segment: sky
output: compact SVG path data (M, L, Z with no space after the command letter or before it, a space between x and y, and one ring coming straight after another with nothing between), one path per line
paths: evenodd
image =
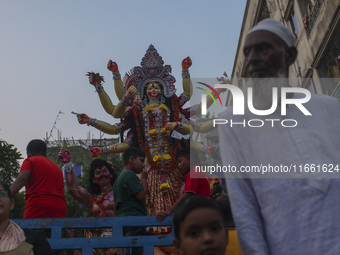
M33 139L45 139L47 135L52 140L57 139L57 129L63 138L86 139L90 130L91 138L99 139L101 134L95 128L79 124L76 117L71 112L85 113L90 116L113 124L119 122L104 111L93 86L89 84L86 73L90 71L98 72L106 79L103 85L115 105L118 101L114 92L111 72L105 67L110 59L117 62L122 76L134 66L139 66L142 58L150 44L154 45L166 64L172 66L172 73L176 78L177 95L182 92L181 75L181 60L190 55L193 63L190 72L192 78L213 78L222 76L225 70L229 75L232 71L245 7L246 0L174 0L170 1L154 0L60 0L56 1L36 0L0 0L0 77L1 81L0 92L0 139L14 145L26 158L26 144ZM113 136L104 135L107 139Z

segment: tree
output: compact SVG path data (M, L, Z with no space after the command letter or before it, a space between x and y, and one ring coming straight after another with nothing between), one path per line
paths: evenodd
M11 184L13 181L17 176L19 172L20 165L18 161L18 160L23 158L20 152L12 144L8 144L6 141L0 140L0 180L1 180L9 184Z
M20 166L18 160L22 159L21 153L12 144L8 144L6 141L0 140L0 180L1 180L10 185L13 181L18 175ZM18 192L14 198L15 202L15 208L11 211L10 216L12 218L22 218L24 213L25 205L24 196L24 192Z

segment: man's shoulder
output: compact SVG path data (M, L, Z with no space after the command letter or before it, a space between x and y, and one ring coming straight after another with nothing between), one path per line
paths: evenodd
M306 103L306 107L307 109L311 109L311 111L323 113L333 114L339 114L340 112L340 102L334 97L329 96L320 94L315 94L317 95L312 95L310 101Z
M130 170L123 170L118 176L116 182L118 181L119 182L123 182L128 179L133 179L137 178L138 179L137 175L132 171Z
M195 167L193 168L187 173L186 178L191 178L198 179L202 180L202 179L207 181L208 183L207 175L204 173L198 170L199 169Z
M125 169L125 170L122 171L119 175L119 176L123 177L132 176L136 176L136 175L133 171Z
M340 105L340 102L334 97L322 94L313 94L311 97L311 101L314 102L329 104Z
M51 162L55 164L53 161L48 158L44 156L31 156L33 157L26 158L25 161L38 162L48 162L52 163Z
M31 168L42 167L49 165L52 163L56 165L55 163L46 157L42 156L31 156L33 157L26 158L23 162L22 166L26 167L30 166Z

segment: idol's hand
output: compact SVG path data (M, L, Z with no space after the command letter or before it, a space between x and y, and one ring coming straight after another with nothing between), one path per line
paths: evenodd
M102 75L101 77L99 73L89 72L88 71L87 76L89 76L89 80L90 84L91 84L97 87L100 86L101 86L101 82L104 81Z
M126 95L127 98L132 99L134 98L138 91L136 87L134 86L129 86L131 87L127 90Z
M182 62L182 68L183 70L187 70L191 67L192 63L192 61L190 57L185 58Z
M102 148L98 147L93 147L95 148L90 149L90 152L93 157L96 157L102 154Z
M77 115L78 121L80 124L85 124L89 123L90 119L90 117L88 115L84 114L79 114Z
M169 210L165 210L167 211L161 211L156 215L156 219L160 222L162 222L164 219L166 217L172 214L171 213Z
M118 71L118 67L117 63L112 61L113 60L109 60L108 64L107 65L107 69L111 71L112 72L116 72Z
M65 163L69 163L71 159L71 155L69 151L65 149L61 148L59 153L58 156L58 157L61 161L61 162L65 164Z
M172 131L176 129L178 125L177 122L168 122L167 124L166 122L165 129L171 131Z

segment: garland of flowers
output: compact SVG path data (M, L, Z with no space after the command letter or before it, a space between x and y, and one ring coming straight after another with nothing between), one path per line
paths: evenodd
M99 198L98 200L96 195L92 195L91 197L90 204L90 211L92 215L93 213L93 205L94 201L100 208L100 204L106 199L108 194L113 191L111 190L108 191L101 196L100 199ZM106 214L106 213L104 210L103 212Z
M139 147L143 148L149 163L150 163L151 167L158 171L162 173L168 173L172 171L177 165L177 161L174 156L175 156L180 146L180 141L175 138L174 147L174 151L170 154L168 150L169 146L169 140L170 132L163 131L162 128L161 134L167 139L164 139L164 152L168 152L162 156L158 155L166 160L170 164L162 165L158 164L158 158L152 158L150 147L148 142L143 143L143 136L142 132L144 123L141 121L145 119L142 117L143 113L139 107L133 107L133 111L136 122L136 128L138 140ZM175 97L172 97L171 105L174 121L179 121L179 105ZM154 123L150 122L150 128L151 134L155 134L153 130L154 128L153 124ZM148 112L152 108L147 108L148 106L144 109ZM163 118L163 126L166 124L164 116ZM154 142L152 142L152 147L155 148ZM154 152L159 153L157 148Z
M174 121L178 122L180 119L179 115L180 111L179 107L179 103L177 99L178 98L173 97L172 100L172 106L173 110L172 110ZM175 139L174 150L173 155L176 155L178 151L181 147L180 141L177 139ZM177 159L174 159L173 162L174 165L177 166Z
M141 129L142 131L142 127L140 125L144 122L142 122L143 120L141 116L140 116L141 114L140 107L133 107L133 111L134 117L136 121L135 120L137 134L138 138L138 144L140 148L144 148L143 135ZM145 149L144 150L145 152Z
M147 139L149 143L149 147L153 148L153 161L159 163L159 164L163 162L166 163L170 162L172 158L168 153L168 139L171 132L164 128L166 123L170 121L170 113L168 108L165 104L161 104L156 110L152 105L147 106L144 110L146 114L145 119L145 132L148 136ZM163 155L160 155L158 143L159 138L159 134L161 134L163 143ZM161 128L160 133L155 125L154 121L158 122L158 128ZM159 124L159 118L162 121ZM156 113L156 116L153 115Z

